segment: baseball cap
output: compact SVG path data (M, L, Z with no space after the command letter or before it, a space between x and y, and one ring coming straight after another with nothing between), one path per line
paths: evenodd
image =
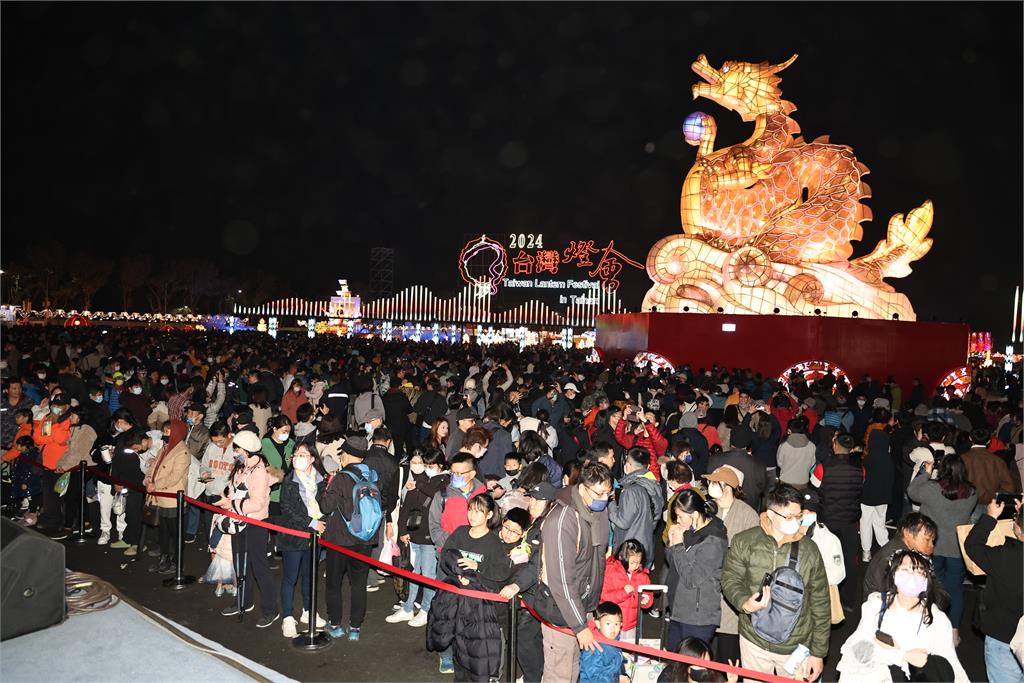
M550 501L555 499L556 492L553 486L548 481L542 481L537 484L527 491L527 495L532 498L538 500Z
M713 481L726 484L735 489L741 487L744 476L742 472L733 466L723 465L718 468L704 477L707 481Z
M233 444L238 447L250 453L255 453L262 450L262 444L258 435L248 430L241 430L236 433L233 438Z

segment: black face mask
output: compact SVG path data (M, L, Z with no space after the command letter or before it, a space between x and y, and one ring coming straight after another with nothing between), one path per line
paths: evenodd
M513 470L505 469L506 475L513 478L519 475L521 471L522 470Z

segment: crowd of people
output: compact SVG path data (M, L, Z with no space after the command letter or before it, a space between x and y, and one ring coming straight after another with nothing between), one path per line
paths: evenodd
M523 598L517 636L517 663L522 680L619 682L636 663L607 641L639 639L638 616L664 627L664 647L672 652L808 681L821 676L835 623L857 619L857 628L842 645L837 668L845 680L968 681L957 654L962 627L984 633L987 676L994 681L1021 681L1022 441L1020 376L993 367L980 369L966 395L893 378L789 375L786 382L745 369L681 367L672 372L620 363L591 363L584 352L551 347L477 346L247 333L156 332L148 329L15 327L4 331L3 360L4 513L61 540L79 526L79 492L84 488L95 543L134 559L152 556L151 572L174 573L177 512L174 499L150 494L179 492L218 508L295 530L319 532L324 540L366 557L392 557L394 563L453 586ZM258 629L278 624L287 638L314 623L333 637L358 642L367 612L367 593L380 589L383 578L355 556L326 551L326 619L311 605L310 540L188 505L183 521L187 542L209 549L210 565L203 579L217 595L234 596L225 617L259 608ZM461 681L493 681L502 671L505 621L492 603L410 582L407 597L375 629L422 628L442 671ZM660 673L662 681L733 680L716 669L674 662ZM963 613L967 560L987 575L974 622ZM957 527L974 524L961 542ZM296 619L296 584L303 603Z

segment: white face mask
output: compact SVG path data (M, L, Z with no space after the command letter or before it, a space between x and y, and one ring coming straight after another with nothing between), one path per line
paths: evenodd
M795 534L799 531L801 523L801 519L789 519L781 521L778 526L780 532L787 536Z
M296 469L300 471L306 471L310 467L312 462L310 457L306 456L297 456L292 458L292 466Z
M440 474L440 470L436 469L425 469L425 474L429 477L427 478L432 478L437 476Z
M285 443L288 439L291 433L285 432L276 435L275 438L279 443Z
M167 378L161 378L160 380L160 384L163 385L168 385L169 383L169 379Z
M722 493L722 489L720 485L716 482L711 482L708 486L708 495L712 498L717 499L721 497Z
M95 396L91 397L94 402L98 404L102 403L103 399L102 395L98 396Z
M131 389L131 393L135 395L141 395L142 391L141 387L134 387Z
M424 473L425 469L426 469L424 464L421 463L417 464L410 464L410 471L414 474L420 474Z
M37 377L41 380L45 380L46 378L46 374L44 373L37 373Z

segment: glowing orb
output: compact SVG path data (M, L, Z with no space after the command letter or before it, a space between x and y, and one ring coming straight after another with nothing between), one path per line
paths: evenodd
M698 111L692 113L685 118L683 125L683 135L687 142L691 144L697 144L708 126L707 121L709 116L703 112Z
M506 275L508 267L508 257L505 248L501 244L482 235L479 239L472 240L463 247L459 257L459 269L462 280L478 288L478 295L488 292L493 295L497 293L499 284Z

